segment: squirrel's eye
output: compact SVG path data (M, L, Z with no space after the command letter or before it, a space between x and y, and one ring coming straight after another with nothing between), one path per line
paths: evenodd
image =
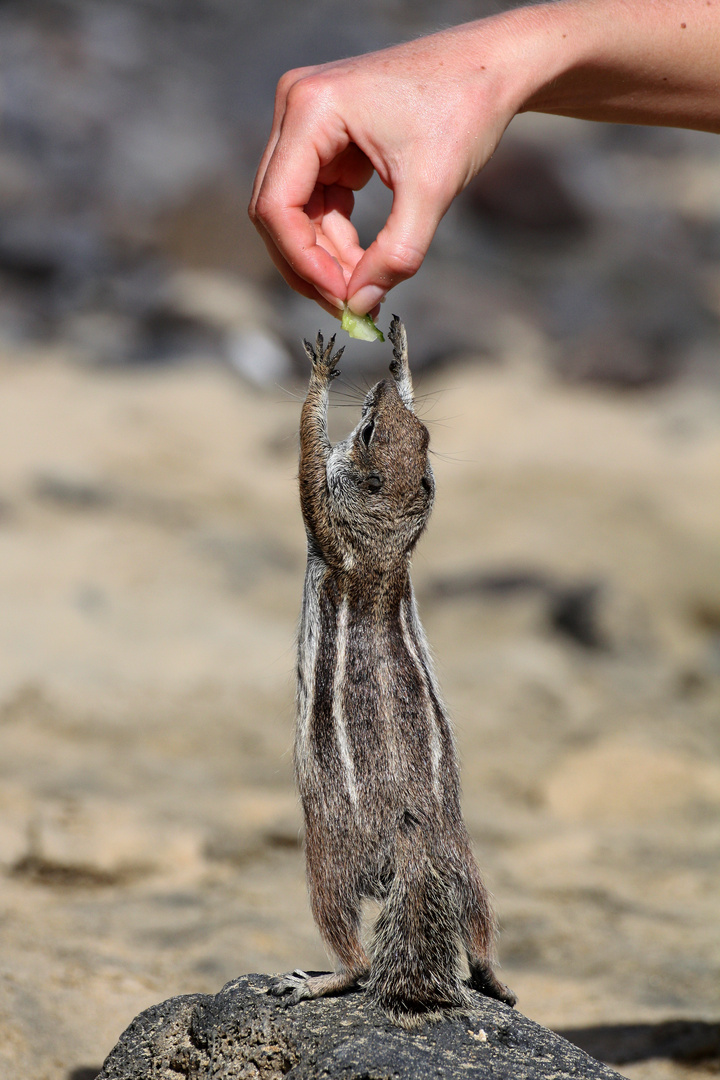
M374 431L375 423L373 419L362 429L361 436L366 447L368 447L370 443Z
M426 477L421 478L421 486L427 494L430 494L432 490L432 486L430 480Z
M376 492L382 487L382 478L377 474L371 474L367 477L366 484L367 491Z

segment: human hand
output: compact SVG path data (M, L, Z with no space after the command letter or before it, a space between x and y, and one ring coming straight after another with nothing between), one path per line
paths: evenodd
M272 131L256 177L250 211L276 265L291 286L335 315L345 302L359 315L375 309L387 290L418 271L439 222L452 200L490 158L512 116L527 109L594 120L681 126L720 133L720 108L717 91L717 44L720 34L720 4L696 0L680 13L673 0L641 5L628 0L555 0L483 19L379 52L287 73L278 85ZM351 220L355 192L366 184L375 170L394 196L390 216L374 241L363 252Z
M249 213L264 239L274 263L291 286L335 315L346 302L358 315L375 310L388 289L418 271L441 218L456 195L479 170L493 152L517 105L503 90L500 42L503 16L469 24L379 52L287 73L278 85L272 131L256 177ZM367 183L375 171L394 195L390 216L374 241L364 252L351 219L355 192Z

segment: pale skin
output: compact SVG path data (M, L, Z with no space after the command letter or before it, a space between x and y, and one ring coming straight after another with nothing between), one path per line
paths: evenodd
M292 287L333 314L346 303L359 315L374 310L390 289L418 271L441 219L454 199L492 155L512 117L523 111L535 111L591 120L684 127L720 133L720 0L558 0L475 21L375 53L288 72L278 83L272 131L257 172L249 211L278 270ZM355 191L363 187L375 172L394 195L390 216L374 241L363 251L351 219Z

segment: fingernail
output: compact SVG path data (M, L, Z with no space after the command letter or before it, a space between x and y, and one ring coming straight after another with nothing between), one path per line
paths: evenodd
M321 289L316 286L317 290L324 298L330 304L342 311L345 301Z
M385 298L386 293L380 286L369 285L363 287L349 299L348 305L353 312L358 315L364 315L378 304L382 302Z

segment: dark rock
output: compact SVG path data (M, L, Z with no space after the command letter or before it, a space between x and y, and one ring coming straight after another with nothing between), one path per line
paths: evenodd
M669 222L657 222L653 231L661 236L661 244L640 223L621 240L617 239L613 251L574 267L570 263L560 271L557 281L547 290L547 328L559 344L554 364L559 375L571 382L587 382L628 389L664 384L679 373L689 344L717 338L717 317L704 296L700 278L682 229Z
M467 208L493 228L517 232L551 233L555 241L559 236L579 234L589 226L588 217L564 181L558 162L551 154L532 144L516 140L505 145L502 152L493 157L478 176L471 182L463 196Z
M533 568L507 569L503 568L484 571L474 571L462 572L436 578L427 589L427 594L430 599L442 600L477 596L504 599L528 592L544 593L552 588L553 582L547 573Z
M607 1060L620 1064L656 1059L672 1060L693 1066L702 1065L713 1072L720 1069L720 1023L699 1020L680 1019L653 1023L608 1025L574 1029L563 1034L590 1053L601 1054Z
M669 341L645 339L631 336L631 330L625 332L614 325L596 330L590 328L585 332L562 341L554 361L555 370L566 381L576 383L586 382L621 389L636 389L662 384L668 381L676 374L680 360L679 352Z
M489 570L484 572L471 571L437 578L426 589L426 598L432 602L439 602L477 598L492 601L506 601L530 595L540 599L543 610L543 621L555 632L589 650L608 650L610 644L602 627L601 610L602 586L598 581L561 581L542 571L531 568Z
M550 597L549 621L554 630L589 650L606 650L608 645L598 619L598 605L601 589L597 582L584 582L577 585L558 587Z
M81 476L54 474L38 474L33 485L33 494L38 500L74 510L94 510L107 508L113 501L113 494L106 485Z
M500 1080L583 1078L587 1080L609 1080L620 1076L565 1040L498 1002L479 997L476 1009L455 1014L412 1033L392 1026L378 1007L361 992L290 1007L267 993L270 977L250 974L227 984L219 994L178 997L148 1009L133 1021L105 1062L97 1080L166 1080L215 1078L229 1080L253 1077L271 1080L328 1077L363 1080L420 1080L424 1078L461 1076Z

